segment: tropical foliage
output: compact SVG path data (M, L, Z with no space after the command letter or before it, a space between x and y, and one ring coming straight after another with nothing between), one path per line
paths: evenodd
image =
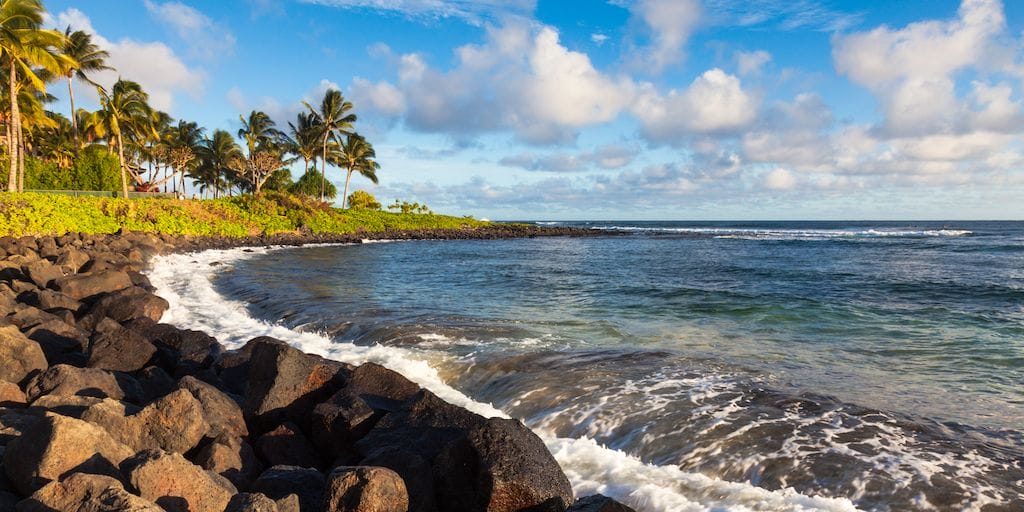
M302 102L306 109L281 126L265 112L253 111L239 117L238 129L209 131L193 122L177 119L153 107L145 89L129 77L106 82L101 78L113 76L108 54L87 32L43 27L46 13L41 0L0 0L0 117L5 143L0 155L7 172L0 174L0 183L10 191L39 188L108 190L112 161L119 193L158 191L213 198L286 190L324 201L338 196L338 190L328 177L330 166L339 169L346 179L341 197L345 207L352 175L360 175L376 185L380 168L373 146L355 130L356 117L352 105L339 90L330 89L315 103ZM61 114L47 108L55 100L46 90L54 82L66 82L71 111ZM75 107L76 84L97 90L100 106L95 112ZM300 166L294 184L290 168Z
M358 190L346 197L347 203L349 208L355 210L365 209L366 210L381 210L381 203L378 202L374 196L363 190Z

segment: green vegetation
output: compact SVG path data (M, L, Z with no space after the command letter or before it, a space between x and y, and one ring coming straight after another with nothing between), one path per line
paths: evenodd
M330 207L315 200L287 194L268 192L258 196L247 195L202 201L191 201L171 199L138 199L134 200L27 193L22 194L0 193L0 236L20 236L28 234L61 234L69 232L96 233L112 233L121 228L178 235L217 236L239 237L303 231L338 234L392 230L440 229L459 229L483 227L490 224L472 219L429 214L400 214L364 209L343 210Z
M348 208L355 210L361 209L370 210L381 210L381 205L374 196L362 190L357 190L347 197Z
M346 178L342 200L347 199L350 178L356 173L377 184L379 165L372 145L356 132L354 107L339 90L329 89L316 105L303 102L306 108L282 131L266 112L254 111L240 118L236 137L231 130L208 131L193 122L173 119L170 114L153 109L148 93L128 76L106 88L89 77L96 72L113 69L106 65L110 55L98 47L87 32L49 29L42 25L49 18L41 0L0 0L0 107L0 120L6 144L0 151L1 182L13 193L31 189L86 190L118 190L126 197L129 191L172 191L185 197L197 191L206 199L284 190L324 200L338 196L335 185L326 179L329 166L342 170ZM94 112L74 108L75 82L97 89L101 107ZM72 110L67 115L47 110L54 97L46 92L49 84L66 82ZM298 181L293 183L289 167L302 160ZM116 184L110 184L110 163L114 164ZM186 192L186 177L192 180L192 189ZM320 164L319 176L311 176Z

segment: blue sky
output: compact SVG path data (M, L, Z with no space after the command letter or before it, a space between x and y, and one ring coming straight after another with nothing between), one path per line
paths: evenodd
M239 114L260 108L282 125L329 87L339 87L355 105L359 131L375 144L382 167L378 187L356 176L352 183L388 202L395 198L427 203L437 211L501 219L1024 219L1024 2L991 0L838 1L834 0L317 0L47 0L51 24L92 31L123 77L143 83L158 108L211 129L237 130ZM80 85L83 106L94 108L95 96ZM97 77L111 83L116 73Z

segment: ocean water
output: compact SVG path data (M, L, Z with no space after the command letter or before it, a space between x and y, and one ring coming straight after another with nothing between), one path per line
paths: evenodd
M256 335L271 334L307 350L350 362L376 361L402 372L449 400L486 415L519 417L545 440L580 494L603 492L644 510L1024 510L1024 222L710 223L597 222L572 224L596 230L597 237L475 241L428 241L226 251L164 257L156 262L151 278L171 304L166 321L219 333L222 342L235 346Z

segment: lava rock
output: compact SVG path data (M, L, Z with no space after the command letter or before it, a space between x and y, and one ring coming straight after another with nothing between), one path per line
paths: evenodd
M259 493L240 493L233 496L224 512L280 512L276 502L264 495Z
M390 469L378 467L338 467L331 472L327 479L327 485L324 497L324 512L406 512L409 508L409 500L404 482L399 475Z
M91 368L80 368L63 364L52 366L30 380L26 387L26 394L31 402L43 395L70 395L87 396L103 398L107 397L117 400L126 398L126 393L113 374L103 370Z
M23 266L23 273L39 288L46 288L54 281L65 276L60 267L45 260L39 260Z
M56 288L63 293L77 300L87 300L96 296L121 290L132 286L130 278L125 272L113 270L95 272L66 276L56 279L55 284Z
M30 377L47 368L47 360L39 344L24 335L14 326L2 326L0 332L0 379L8 382L21 383Z
M18 504L18 512L42 512L65 511L101 512L117 511L134 512L164 512L162 508L151 502L127 492L119 480L106 476L75 473L60 481L51 482L37 491L29 498Z
M186 390L178 390L155 401L140 410L117 401L108 399L87 408L80 418L105 428L115 439L137 450L150 449L158 449L170 452L185 453L197 446L210 428L203 418L201 404Z
M26 397L24 393L17 384L5 381L0 381L0 407L21 407L25 405L27 401Z
M165 300L140 287L133 286L128 288L107 294L98 300L81 321L82 325L94 325L104 318L110 318L120 323L124 323L141 318L148 318L155 322L159 321L163 314L169 307L169 303Z
M280 502L287 499L289 495L294 494L298 496L301 512L313 512L321 510L323 498L326 487L326 480L324 475L315 469L290 466L275 466L264 471L252 486L252 492L259 492L278 502L280 508Z
M88 367L115 371L132 372L139 370L146 366L156 352L157 348L141 334L133 330L118 326L111 331L95 335L90 345Z
M635 510L611 498L599 494L581 498L577 500L573 504L566 512L636 512Z
M248 489L259 476L263 469L263 465L256 455L252 447L242 439L222 434L200 449L194 459L195 463L208 470L225 477L240 489Z
M61 254L57 257L56 264L64 269L69 274L76 274L89 260L89 256L84 252L74 248L69 248L65 247Z
M8 477L22 495L27 496L50 482L58 479L70 471L106 475L120 479L119 464L132 455L133 451L115 439L102 428L81 420L48 413L44 418L7 445L3 460L3 467Z
M255 451L267 465L276 466L280 465L306 467L319 467L322 463L318 454L310 443L294 423L287 422L260 436L255 443Z
M193 464L177 453L169 453L158 450L145 450L124 461L122 468L134 490L138 491L138 495L157 504L168 512L223 512L236 490L223 487L224 483L198 466Z
M160 351L161 365L170 372L188 374L213 366L220 356L223 349L216 339L200 331L183 330L167 324L158 324L142 327L143 322L132 323L132 328L141 331Z
M137 372L138 380L143 392L146 402L166 395L175 390L175 381L168 373L158 366L149 366Z
M203 417L210 426L208 436L215 437L223 433L233 437L246 437L249 432L241 408L235 400L212 385L191 376L186 376L178 381L177 388L187 390L201 404Z

